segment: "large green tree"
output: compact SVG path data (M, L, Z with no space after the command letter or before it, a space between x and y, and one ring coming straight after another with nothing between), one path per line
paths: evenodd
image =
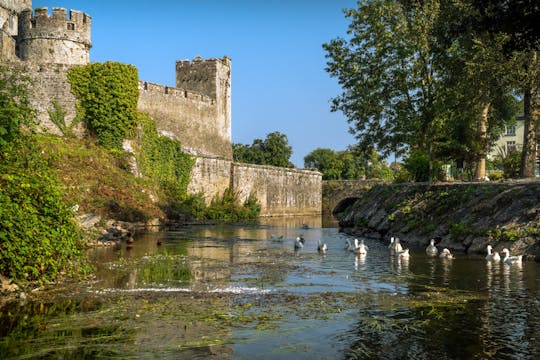
M333 99L332 111L341 111L345 114L362 149L368 151L373 148L387 154L393 151L402 151L415 147L429 149L437 119L435 108L436 85L438 80L434 65L435 58L433 29L440 13L438 1L429 0L423 1L371 0L358 2L358 8L346 10L346 16L350 21L347 38L337 38L323 45L328 59L326 71L332 76L336 77L343 90L341 95Z
M264 140L260 139L255 139L251 146L238 143L233 143L233 159L238 162L285 167L292 166L289 160L292 154L292 147L288 144L288 139L286 135L276 131L268 134Z

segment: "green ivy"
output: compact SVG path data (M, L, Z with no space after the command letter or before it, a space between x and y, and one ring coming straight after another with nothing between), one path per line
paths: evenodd
M158 135L155 121L149 116L145 114L139 114L139 123L141 128L140 147L139 165L140 169L143 174L156 182L162 190L164 190L168 197L178 199L185 197L190 179L191 170L194 164L194 158L188 154L183 152L179 141L163 136Z
M72 90L78 101L77 106L78 116L86 122L86 126L97 138L99 144L107 148L114 148L121 149L123 140L133 135L137 122L138 84L138 72L134 66L113 62L95 63L70 69L68 73L68 80L71 84Z

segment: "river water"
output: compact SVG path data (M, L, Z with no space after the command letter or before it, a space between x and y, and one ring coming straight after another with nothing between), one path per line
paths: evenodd
M345 239L354 240L334 227L323 227L321 218L288 218L256 225L234 226L198 226L141 235L131 249L102 248L90 250L89 255L97 269L96 278L89 282L55 289L38 301L19 301L3 308L0 317L0 359L350 359L540 359L540 264L525 261L521 267L486 262L482 256L457 255L453 260L429 259L422 249L412 249L410 259L403 261L390 256L387 245L375 239L364 239L369 248L367 256L359 257L344 249ZM294 250L294 239L301 234L305 239L305 246L298 251ZM318 239L326 242L329 249L325 255L317 252Z

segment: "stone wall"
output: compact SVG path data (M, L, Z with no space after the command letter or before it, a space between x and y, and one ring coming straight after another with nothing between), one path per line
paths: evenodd
M228 160L232 160L232 148L230 134L230 128L224 129L218 118L219 113L216 101L207 96L192 91L144 82L139 83L139 95L138 110L148 114L156 121L158 130L167 132L167 135L178 139L185 150L190 154L212 157L219 157Z
M322 175L315 171L292 169L269 166L234 163L232 171L231 187L239 193L241 202L247 199L250 194L255 194L261 205L261 216L311 215L317 215L321 214Z
M217 195L222 195L225 190L230 186L230 178L232 165L231 161L215 158L201 157L197 157L191 173L190 183L188 185L188 194L194 194L203 193L206 201L208 204Z
M65 120L66 124L70 124L76 115L76 98L71 92L71 87L67 79L67 72L71 66L63 64L48 64L38 65L24 64L26 71L31 78L39 80L33 82L31 87L30 96L29 96L32 108L36 109L36 116L41 130L56 134L60 134L58 127L51 122L48 110L54 110L52 102L57 101L66 113ZM80 124L79 127L75 129L75 133L81 134L84 130Z

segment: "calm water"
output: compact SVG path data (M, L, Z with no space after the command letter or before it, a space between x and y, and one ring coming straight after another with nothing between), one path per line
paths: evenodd
M520 268L488 263L481 257L459 255L453 260L428 259L422 250L414 251L407 262L390 257L386 244L367 238L368 256L359 258L344 249L345 240L351 238L333 228L322 228L320 219L291 219L257 226L216 226L187 228L174 231L144 235L137 239L132 249L95 249L88 254L97 265L97 277L89 283L56 290L39 301L18 302L3 308L0 319L0 359L84 359L382 359L540 359L540 264L527 262ZM306 238L305 247L296 253L293 248L294 238L302 234ZM320 238L327 243L330 251L324 255L317 253L317 242ZM301 228L304 222L309 224L309 229Z

